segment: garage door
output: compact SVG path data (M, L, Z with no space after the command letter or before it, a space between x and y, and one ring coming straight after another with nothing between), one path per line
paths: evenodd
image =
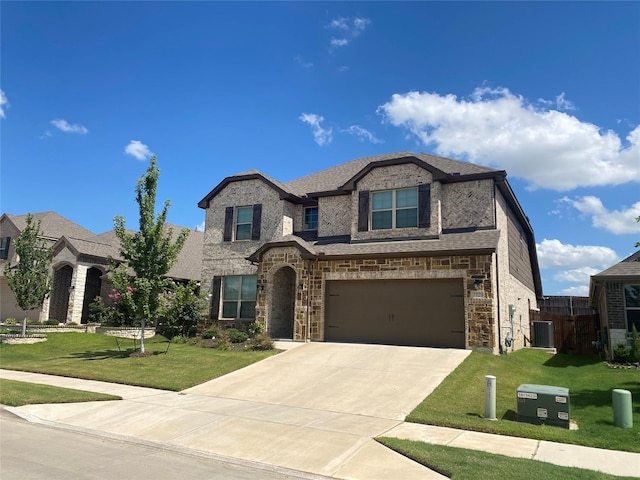
M423 346L465 348L463 284L462 280L387 280L327 281L326 289L325 341Z

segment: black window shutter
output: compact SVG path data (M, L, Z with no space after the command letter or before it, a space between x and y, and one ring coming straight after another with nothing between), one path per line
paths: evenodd
M430 197L430 184L420 184L418 187L418 224L419 228L426 228L430 227L431 206Z
M359 192L358 207L358 232L368 231L369 227L368 221L369 219L369 191L364 190Z
M222 276L214 276L212 283L212 294L211 298L209 318L213 320L217 320L219 313L220 297L221 285Z
M223 237L223 241L228 242L232 240L233 223L234 211L234 207L226 207L225 212L224 228Z
M259 240L261 233L261 220L262 204L253 204L253 211L252 224L251 239L254 240Z

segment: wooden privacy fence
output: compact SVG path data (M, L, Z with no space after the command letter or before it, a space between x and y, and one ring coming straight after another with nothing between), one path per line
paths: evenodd
M598 352L593 343L597 338L598 323L596 315L562 315L545 312L530 310L530 321L549 321L553 323L554 337L554 346L559 353L574 354L593 354Z

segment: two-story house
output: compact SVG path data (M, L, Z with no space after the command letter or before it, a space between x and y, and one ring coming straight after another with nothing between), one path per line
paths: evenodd
M206 211L202 273L204 282L211 285L210 317L222 326L237 326L254 321L262 322L272 337L303 340L370 343L486 349L494 352L522 347L530 336L529 309L535 309L542 292L533 231L502 171L427 154L401 152L354 160L283 184L255 170L225 178L197 204Z

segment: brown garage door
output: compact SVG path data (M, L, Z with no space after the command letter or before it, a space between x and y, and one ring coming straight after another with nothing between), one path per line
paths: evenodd
M461 279L445 280L383 280L327 281L326 286L326 318L325 341L465 348L463 287Z

